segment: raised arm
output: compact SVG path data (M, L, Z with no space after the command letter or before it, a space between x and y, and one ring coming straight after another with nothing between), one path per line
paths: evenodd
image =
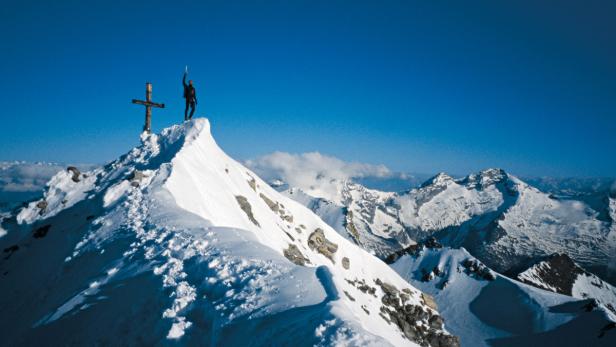
M187 72L185 72L183 76L182 82L185 89L186 88L187 88L186 80Z

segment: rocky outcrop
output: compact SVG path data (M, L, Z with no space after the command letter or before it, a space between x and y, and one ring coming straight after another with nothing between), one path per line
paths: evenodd
M308 239L308 245L310 249L315 250L323 255L335 263L334 256L335 253L338 249L338 245L326 239L323 230L318 228L312 233L311 233Z
M405 248L392 253L385 258L385 263L391 264L398 260L401 257L408 254L416 258L424 248L433 249L439 249L443 247L434 237L430 237L422 242L417 243L409 246Z
M257 184L256 183L256 179L253 177L249 175L250 176L250 180L247 180L247 181L249 185L253 190L254 191L256 192L256 188Z
M273 212L278 213L280 207L278 203L273 201L267 197L267 196L262 193L258 194L261 198L268 206Z
M36 207L40 209L40 214L43 214L48 206L48 205L47 201L43 200L37 202Z
M353 222L353 212L349 210L345 209L346 210L345 227L347 231L352 237L354 241L359 245L360 239L359 233Z
M469 258L464 260L461 264L464 267L467 274L472 275L477 278L486 280L491 281L496 278L495 274L486 266L477 260Z
M131 186L135 187L139 187L141 182L145 176L142 171L136 170L135 170L131 173L130 180Z
M236 199L240 207L245 213L250 221L257 226L260 227L259 223L255 218L253 214L251 206L246 197L237 194Z
M72 179L74 183L80 182L80 178L79 178L81 173L80 172L77 168L73 166L69 166L68 168L67 166L67 171L71 172L72 174Z
M283 250L283 255L292 262L298 265L303 266L307 263L310 263L309 259L306 258L301 252L296 245L292 244L290 244L288 248Z
M342 260L342 264L343 268L348 270L349 268L350 270L350 262L349 258L345 257L343 257Z
M392 285L377 279L375 284L379 285L384 294L381 300L383 304L380 309L380 316L390 324L395 324L403 333L406 338L423 346L446 347L456 347L460 345L458 337L442 332L444 321L433 309L425 309L424 307L410 303L410 292L400 291ZM430 307L429 300L422 296L426 306ZM434 300L431 300L431 304L435 306Z
M272 211L280 216L280 218L289 223L293 223L294 219L292 215L286 211L285 210L284 205L281 204L272 200L262 193L259 194L260 197Z
M366 283L364 279L360 280L359 281L356 277L354 280L345 279L346 282L355 287L362 292L373 296L376 297L376 288L371 286Z

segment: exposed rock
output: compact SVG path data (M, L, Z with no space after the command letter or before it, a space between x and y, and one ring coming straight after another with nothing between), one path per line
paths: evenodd
M256 192L256 181L254 177L250 176L251 178L251 179L247 181L249 185L253 190L254 191Z
M347 291L343 291L346 296L352 301L356 301L355 298L352 297Z
M358 233L357 229L353 223L353 212L350 210L345 209L346 214L345 223L345 228L349 233L357 244L359 244L360 240L359 231Z
M370 313L366 306L365 305L361 305L362 310L367 314L370 315Z
M286 214L282 215L281 213L281 218L289 223L293 223L294 218L293 217L292 215L288 215Z
M431 308L431 309L436 310L438 309L436 302L435 302L433 297L428 294L424 293L422 293L421 295L422 301L423 299L424 304Z
M131 184L134 187L139 187L140 184L142 180L145 176L142 171L136 170L134 170L131 174L130 178Z
M350 262L349 258L345 257L343 257L342 260L342 264L343 268L348 270L350 267Z
M307 263L310 263L309 259L306 258L300 251L296 245L292 244L290 244L288 248L283 250L283 255L292 262L298 265L303 266Z
M517 276L518 279L527 284L543 289L571 296L572 292L573 286L579 275L588 273L576 264L567 254L554 254L541 261ZM529 278L528 273L532 273L534 278ZM538 277L539 281L531 280ZM589 272L587 276L593 276Z
M40 209L40 214L43 214L48 205L47 201L43 200L42 200L38 202L37 201L36 207Z
M444 323L442 318L436 312L436 306L432 298L424 294L422 295L422 299L426 306L432 308L427 310L423 307L409 302L410 295L401 295L402 293L409 294L405 291L401 292L392 285L378 279L374 282L380 286L384 294L380 301L384 304L380 307L381 315L388 323L390 322L398 326L406 338L423 346L456 347L460 345L457 337L447 334L442 331Z
M278 213L280 207L278 203L273 201L267 197L267 196L262 193L258 194L261 198L268 206L273 212Z
M79 175L80 177L80 172L77 168L73 166L69 166L68 168L67 166L67 171L71 172L72 174L72 180L77 183L78 182L80 182Z
M353 280L345 279L346 282L352 285L361 291L361 292L369 294L375 297L376 297L376 288L371 286L367 285L364 279L360 280L356 279Z
M245 213L250 221L257 226L260 227L260 225L256 219L255 218L253 214L251 206L248 201L244 196L238 195L237 194L236 199L240 207Z
M403 249L397 251L385 257L385 263L391 264L398 260L401 257L408 254L416 258L424 248L435 249L443 248L442 246L434 237L430 237L422 242L411 245Z
M492 271L486 266L477 260L468 258L464 260L461 264L466 270L466 274L473 275L478 278L491 281L497 278Z
M296 232L301 234L302 233L302 229L297 227L295 229Z
M330 241L325 238L323 230L318 228L308 237L308 246L313 250L317 251L325 256L335 263L334 258L334 253L338 250L338 245Z
M41 238L45 237L52 225L48 224L38 228L34 231L33 236L35 238Z

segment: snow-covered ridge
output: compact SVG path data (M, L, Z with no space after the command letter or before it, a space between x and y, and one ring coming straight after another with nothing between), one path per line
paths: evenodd
M380 257L385 258L391 253L431 237L437 237L441 243L454 247L464 247L475 256L498 271L516 274L525 269L536 260L554 253L565 253L584 266L599 270L603 276L609 276L608 266L616 267L616 263L610 265L610 259L616 259L616 219L606 220L584 202L573 200L560 200L533 187L500 169L488 169L457 180L441 172L416 189L400 193L387 193L369 189L349 181L341 189L341 195L346 196L341 203L319 199L302 198L302 202L327 221L334 221L332 225L339 233ZM286 194L295 199L299 194L288 194L295 188L290 188ZM614 207L607 212L614 216Z
M616 341L616 330L611 312L602 304L597 305L591 300L583 300L538 289L500 275L492 271L471 255L464 249L452 249L434 244L429 247L421 245L412 248L411 252L400 257L392 266L395 270L416 287L433 296L452 332L460 337L462 346L575 346L612 346Z
M14 229L0 242L11 254L0 265L7 277L0 284L3 322L13 320L11 332L4 337L9 342L33 342L61 332L77 343L99 342L117 344L116 336L124 336L130 342L152 344L165 339L177 339L186 344L244 344L248 338L255 344L308 344L436 345L456 346L456 338L448 334L430 298L411 286L385 264L341 236L304 206L280 194L244 166L227 156L214 142L207 119L197 119L164 130L160 135L143 136L142 145L104 167L77 175L72 171L62 171L52 178L42 199L24 208L14 220ZM93 317L109 329L104 332L94 329ZM124 333L126 324L131 324L130 332ZM44 296L36 294L42 290L49 294Z
M595 299L598 303L603 305L611 311L612 319L616 322L616 288L605 282L593 274L586 271L565 254L555 254L536 264L518 275L519 280L530 285L557 293L568 295L580 299Z

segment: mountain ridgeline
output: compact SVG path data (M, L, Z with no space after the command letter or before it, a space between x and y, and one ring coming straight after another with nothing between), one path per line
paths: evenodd
M168 345L253 346L279 345L298 346L330 345L459 346L459 338L449 333L433 299L412 286L385 263L341 236L306 207L282 195L241 164L226 155L214 142L207 119L196 119L163 130L160 135L142 135L142 144L109 164L86 172L71 169L59 172L49 181L42 197L12 212L0 221L6 233L0 240L4 256L0 260L0 304L1 336L5 345L34 345L46 341L52 345Z
M455 179L443 173L436 175L417 188L400 193L384 192L370 189L351 181L341 183L340 199L334 201L307 194L302 188L294 187L283 192L308 206L344 236L383 259L400 250L429 238L434 238L444 245L456 248L463 247L488 266L501 273L514 277L540 260L555 253L566 254L586 269L600 276L612 284L616 283L616 274L613 263L616 258L616 197L605 195L606 218L583 202L570 199L561 199L537 189L500 169L489 169L466 177Z

